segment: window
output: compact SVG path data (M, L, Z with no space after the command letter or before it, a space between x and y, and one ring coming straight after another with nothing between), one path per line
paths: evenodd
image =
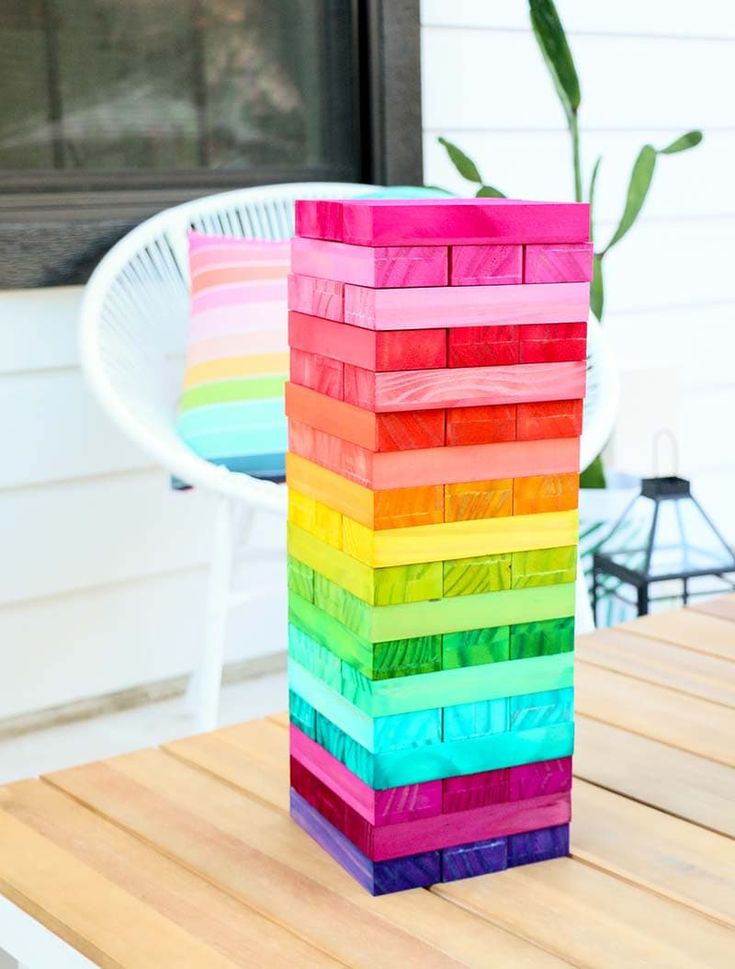
M245 171L249 181L285 177L358 178L361 172L356 5L346 0L3 0L0 48L0 175L5 188L24 186L66 188L112 185L118 188L187 184L241 183Z
M177 202L234 187L300 180L376 181L391 184L419 184L421 176L419 0L0 0L0 287L29 287L83 282L105 251L143 218Z

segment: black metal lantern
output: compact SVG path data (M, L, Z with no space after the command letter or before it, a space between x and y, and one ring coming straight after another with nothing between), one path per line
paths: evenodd
M603 597L613 597L636 609L639 616L648 614L651 605L663 601L685 604L693 597L732 591L735 587L735 554L691 493L690 482L679 476L642 479L640 495L636 496L606 538L601 542L593 556L592 605L596 623L599 600Z

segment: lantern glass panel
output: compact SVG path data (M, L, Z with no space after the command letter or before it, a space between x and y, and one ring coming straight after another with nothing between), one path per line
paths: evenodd
M601 545L598 552L609 557L618 564L634 571L641 572L645 571L649 540L653 526L655 502L639 494L615 529Z
M733 557L695 502L690 498L660 500L653 539L652 552L648 573L652 576L676 575L708 570L729 569L733 568Z

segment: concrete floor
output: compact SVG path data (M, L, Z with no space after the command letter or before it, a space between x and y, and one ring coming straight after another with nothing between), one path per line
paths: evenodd
M0 784L120 754L188 735L194 732L183 697L151 704L125 711L34 732L0 742ZM285 709L287 705L286 673L278 673L227 685L221 690L220 725L224 726L259 717Z

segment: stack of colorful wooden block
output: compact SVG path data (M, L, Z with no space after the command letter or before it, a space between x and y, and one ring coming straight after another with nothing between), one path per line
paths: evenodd
M487 200L299 202L289 284L291 375L285 398L289 424L289 657L292 817L374 894L451 880L567 854L573 736L573 657L579 445L586 366L586 325L592 261L587 205Z

